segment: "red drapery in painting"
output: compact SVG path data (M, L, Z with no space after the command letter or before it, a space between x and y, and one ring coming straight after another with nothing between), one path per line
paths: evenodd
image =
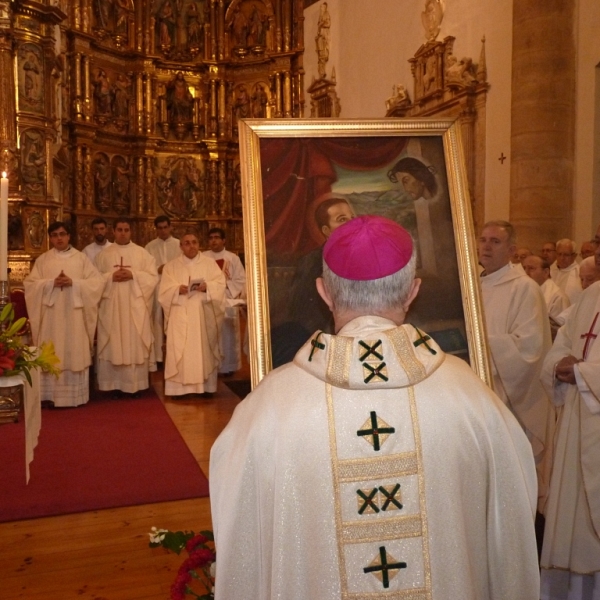
M343 168L358 171L372 170L382 168L402 152L409 138L399 137L309 138L267 138L260 141L265 229L267 251L275 253L306 253L322 244L323 238L314 221L314 214L318 200L322 195L331 192L331 187L337 178L333 162Z

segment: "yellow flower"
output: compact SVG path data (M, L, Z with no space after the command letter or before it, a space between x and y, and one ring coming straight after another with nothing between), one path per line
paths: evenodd
M48 341L41 344L38 355L35 361L40 367L45 372L53 374L58 377L61 371L56 365L60 364L60 360L56 355L54 345L52 341Z

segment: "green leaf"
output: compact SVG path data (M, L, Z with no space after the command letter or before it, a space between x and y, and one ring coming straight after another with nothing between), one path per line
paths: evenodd
M3 309L1 313L0 314L0 321L4 322L8 317L12 310L12 304L8 303Z
M32 379L28 368L27 367L23 367L22 370L30 386L32 386Z
M17 334L18 331L22 329L22 328L25 324L27 320L24 316L12 324L10 328L5 332L5 336L12 337Z
M208 539L207 540L215 542L214 541L214 536L213 531L209 530L206 530L199 532Z

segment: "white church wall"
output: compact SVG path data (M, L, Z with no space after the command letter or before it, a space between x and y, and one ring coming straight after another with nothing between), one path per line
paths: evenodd
M331 16L331 50L327 68L327 77L335 67L338 95L341 101L341 118L376 118L385 116L385 100L392 95L392 85L403 83L413 98L413 80L408 61L426 40L420 17L426 2L410 0L328 0L328 10ZM512 43L512 0L446 0L446 8L438 40L448 36L455 36L454 52L458 57L469 56L478 64L481 50L481 39L485 35L489 89L486 111L486 168L485 219L509 218L510 166L510 111ZM305 10L305 87L309 87L314 77L318 77L315 41L321 1ZM309 97L306 93L307 102L305 116L310 116ZM502 163L498 160L502 154L509 158Z

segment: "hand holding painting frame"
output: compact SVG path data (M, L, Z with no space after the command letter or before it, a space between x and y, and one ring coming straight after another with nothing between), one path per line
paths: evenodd
M322 201L338 196L354 214L380 214L398 221L411 231L416 242L418 255L418 277L422 278L421 304L409 312L407 321L425 329L446 350L463 356L484 382L491 386L490 362L485 337L470 203L458 122L426 119L412 120L240 120L239 128L246 265L248 288L248 320L251 376L253 388L273 367L274 346L284 341L300 345L316 330L327 326L302 328L298 315L290 317L290 306L304 307L307 322L313 324L317 310L313 300L299 291L298 282L308 275L308 287L314 286L313 265L319 263L326 230L315 218ZM433 175L420 178L414 164Z

